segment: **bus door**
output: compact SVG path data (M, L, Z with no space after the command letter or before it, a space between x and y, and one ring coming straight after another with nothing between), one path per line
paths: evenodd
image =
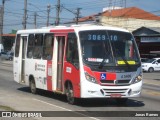
M14 67L14 80L18 82L19 83L24 83L24 74L25 70L24 72L25 66L24 68L25 62L25 55L26 45L27 39L27 35L24 35L18 34L16 38L15 52L14 59L14 65L13 63Z
M57 65L56 63L57 67L56 82L55 81L56 85L56 90L58 91L62 91L63 88L62 87L63 73L63 68L64 54L65 40L65 36L56 36L56 41L57 45L56 43L57 53L57 57L56 55L57 61L56 59L57 63Z
M27 40L27 36L23 36L21 37L22 41L22 50L21 54L22 52L21 58L22 56L21 61L21 80L20 78L21 81L19 82L25 83L25 64L26 50Z

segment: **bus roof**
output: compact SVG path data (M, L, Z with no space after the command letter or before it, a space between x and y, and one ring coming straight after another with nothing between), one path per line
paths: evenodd
M37 33L48 33L58 31L62 31L60 30L65 31L70 31L68 32L72 31L76 31L79 32L77 31L88 30L99 30L97 29L102 30L114 30L118 31L129 32L128 30L121 28L115 27L105 26L97 25L83 24L84 25L79 25L63 26L54 26L44 27L36 29L32 29L20 30L17 31L17 34L22 34Z
M72 27L76 30L80 31L83 30L99 30L97 29L102 30L114 30L126 32L130 32L128 30L121 28L109 26L96 25L92 25L84 24L85 25L81 25L77 26L79 25L76 26L72 25L74 26L70 26Z

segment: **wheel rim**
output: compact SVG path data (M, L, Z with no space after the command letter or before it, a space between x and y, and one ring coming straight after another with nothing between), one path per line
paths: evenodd
M73 88L71 83L68 83L67 86L66 90L67 88L66 94L68 103L70 104L74 104L75 102L74 93Z
M149 72L153 72L154 71L153 68L149 68Z
M74 94L72 89L70 87L67 91L67 99L70 104L74 104Z

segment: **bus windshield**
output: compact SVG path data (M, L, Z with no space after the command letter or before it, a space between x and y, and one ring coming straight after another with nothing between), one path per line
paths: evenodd
M135 42L133 37L130 33L126 32L117 31L109 30L90 30L88 31L80 31L79 33L80 37L81 45L83 60L86 64L95 64L99 65L100 64L104 64L105 66L116 65L132 65L139 64L140 62L138 54L138 50L137 50Z

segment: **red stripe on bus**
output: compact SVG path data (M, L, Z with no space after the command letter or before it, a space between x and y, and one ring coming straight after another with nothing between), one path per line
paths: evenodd
M63 33L74 32L74 29L56 29L58 30L52 29L54 30L50 30L50 32L59 33Z
M106 80L115 80L116 78L116 73L107 73L106 78Z

